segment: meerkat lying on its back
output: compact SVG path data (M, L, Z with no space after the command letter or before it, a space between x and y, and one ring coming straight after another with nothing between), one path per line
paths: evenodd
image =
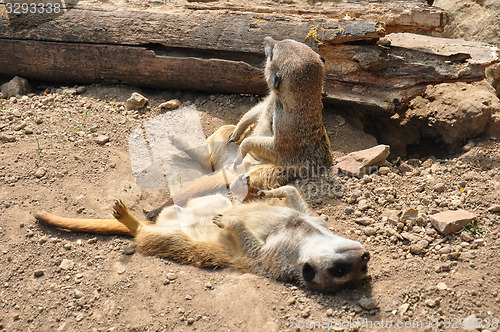
M171 206L162 210L155 224L140 221L130 213L122 202L117 202L114 207L115 225L111 226L111 220L85 220L81 223L90 223L96 227L100 224L107 224L106 233L113 233L113 227L121 234L127 233L134 236L139 250L145 254L154 255L201 267L232 267L282 280L299 282L306 287L323 291L333 291L348 283L358 282L365 277L370 256L360 243L334 235L324 226L322 218L310 216L306 203L294 187L287 186L259 193L268 198L285 198L285 200L266 200L244 203L234 206L228 198L222 195L212 195L191 199L185 207ZM35 216L39 220L63 229L92 231L91 226L78 227L79 220L57 217L42 211ZM103 231L101 227L94 231Z

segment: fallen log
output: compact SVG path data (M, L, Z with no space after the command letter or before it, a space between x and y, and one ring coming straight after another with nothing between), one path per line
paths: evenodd
M484 76L484 68L496 60L496 50L484 44L445 40L422 36L409 43L400 35L390 35L387 42L379 45L373 42L384 36L387 31L405 31L419 29L441 29L447 18L442 10L412 1L369 4L337 4L329 9L319 10L314 7L281 7L258 6L254 8L214 4L187 4L185 8L161 7L150 9L131 5L119 7L111 3L102 4L65 1L69 9L62 13L32 17L27 26L27 15L11 16L0 21L0 75L18 75L39 80L82 83L105 82L164 88L196 90L213 92L265 94L267 89L263 77L263 39L267 35L280 39L291 38L308 43L327 59L325 85L326 99L351 103L393 112L422 92L426 85L444 82L481 80Z

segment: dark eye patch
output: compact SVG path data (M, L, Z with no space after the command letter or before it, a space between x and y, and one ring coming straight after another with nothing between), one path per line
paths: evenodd
M303 265L302 272L303 277L306 282L311 283L315 277L316 275L316 270L309 264L307 263Z
M326 62L326 61L324 57L320 56L320 59L324 65Z
M282 80L281 76L278 75L274 73L272 74L271 75L271 84L274 88L274 89L278 90L281 82Z

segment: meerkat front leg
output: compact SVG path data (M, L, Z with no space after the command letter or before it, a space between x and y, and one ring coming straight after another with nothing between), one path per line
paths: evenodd
M257 258L261 247L262 247L263 243L255 237L253 233L246 227L242 221L234 216L226 216L219 214L213 218L213 223L220 228L232 233L235 238L239 243L243 252L247 257L252 258Z
M265 110L267 103L263 102L255 106L246 113L242 117L229 137L228 143L234 142L238 142L243 134L247 129L251 125L257 123L261 113Z
M138 229L145 224L139 220L134 216L130 213L125 204L120 200L115 202L113 209L113 215L116 219L127 227L130 231L134 237L137 233Z
M274 137L262 137L249 137L244 139L240 145L239 155L234 164L237 165L241 164L246 155L251 152L256 158L263 159L272 163L276 163L276 158L277 152L275 148L275 142Z
M295 187L291 186L283 186L278 188L270 190L262 190L257 193L258 195L270 198L286 198L287 206L300 212L307 214L310 212L307 204L304 199L300 193Z

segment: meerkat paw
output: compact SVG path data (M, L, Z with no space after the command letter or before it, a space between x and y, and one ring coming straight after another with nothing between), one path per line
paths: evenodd
M222 221L222 217L223 215L221 214L219 214L217 215L212 218L212 222L217 226L220 228L224 228L224 225Z
M117 219L123 218L123 217L129 213L127 208L125 204L120 200L116 200L113 206L113 216Z

